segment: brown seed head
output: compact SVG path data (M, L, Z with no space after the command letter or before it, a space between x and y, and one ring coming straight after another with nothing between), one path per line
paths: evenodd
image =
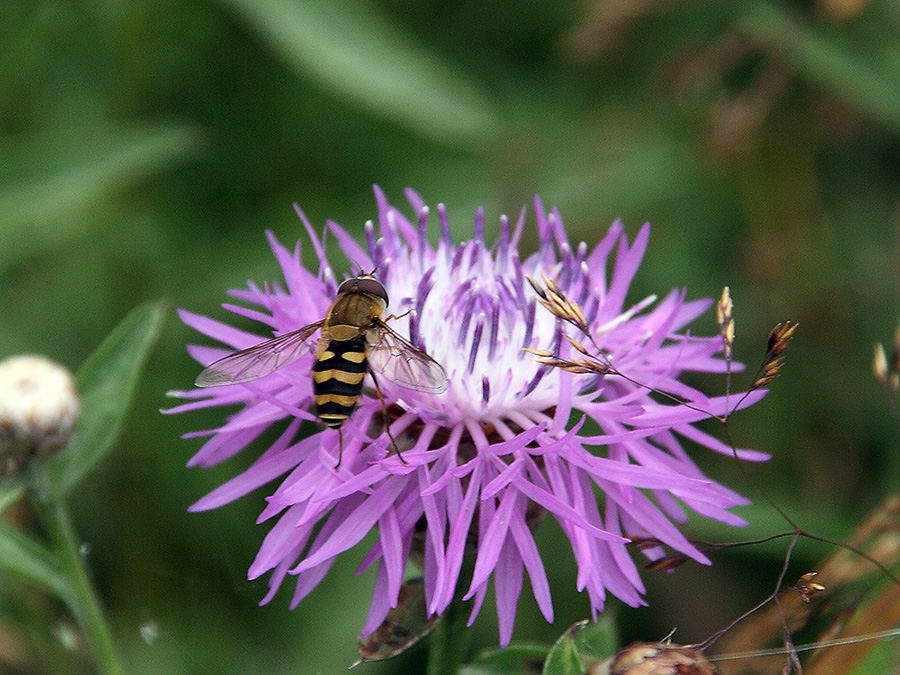
M554 367L576 374L598 374L603 375L612 372L610 368L602 363L592 358L586 359L565 359L545 350L539 350L527 348L523 350L536 355L535 361L543 365Z
M817 574L817 572L809 572L801 576L794 588L804 602L809 603L811 597L825 590L823 585L811 581Z
M873 374L879 385L887 389L888 387L888 363L886 353L881 343L874 344L874 353L872 367Z
M592 356L588 351L581 343L577 341L569 335L565 335L566 340L578 351L583 354L587 356Z
M685 647L660 643L634 643L614 656L609 665L609 675L716 675L712 665L701 652Z
M762 364L760 373L751 386L751 390L766 386L776 379L784 364L782 355L792 340L793 334L799 324L786 322L777 324L770 332L767 343L767 351Z
M717 322L719 326L724 345L724 354L726 359L731 359L734 339L734 332L733 303L730 297L730 291L727 286L723 288L722 295L716 306Z
M586 318L578 303L568 298L553 280L543 274L542 276L546 290L529 277L525 277L538 296L540 304L557 317L573 325L585 334L590 334Z

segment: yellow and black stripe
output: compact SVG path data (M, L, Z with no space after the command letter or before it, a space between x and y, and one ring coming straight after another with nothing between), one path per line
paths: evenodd
M319 355L313 367L313 389L316 414L322 423L331 428L340 428L356 407L361 396L368 367L366 356L367 338L363 335L351 340L341 341L331 340L328 345Z

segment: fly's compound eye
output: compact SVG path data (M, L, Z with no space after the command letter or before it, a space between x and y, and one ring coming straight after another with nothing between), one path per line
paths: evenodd
M388 295L383 285L371 276L364 275L343 282L338 289L338 293L352 292L369 294L382 299L387 306L389 303Z

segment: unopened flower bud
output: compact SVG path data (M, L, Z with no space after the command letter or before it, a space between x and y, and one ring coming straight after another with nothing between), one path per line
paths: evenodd
M46 456L61 448L73 429L78 415L79 403L72 375L67 369L42 356L23 355L8 358L0 362L0 476L19 471L26 458Z
M676 645L656 643L635 643L619 652L609 664L605 664L597 673L607 673L611 675L715 675L715 669L702 653L693 649Z

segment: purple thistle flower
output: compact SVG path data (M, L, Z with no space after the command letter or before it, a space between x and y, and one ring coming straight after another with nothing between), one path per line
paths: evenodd
M174 413L221 405L244 404L221 428L187 435L210 437L188 465L210 467L242 451L273 424L288 420L282 435L248 469L191 506L194 512L219 507L277 478L283 478L258 520L276 519L249 570L251 580L269 572L268 603L288 574L296 578L292 609L319 583L337 557L376 529L379 537L359 568L379 565L364 636L376 629L397 601L409 556L422 561L427 608L431 615L443 613L456 596L464 557L474 557L473 577L464 580L463 599L474 599L470 622L478 615L493 575L501 645L509 644L525 570L541 613L552 623L553 611L545 567L531 532L542 518L552 514L569 539L578 568L577 589L587 591L595 620L609 592L630 606L641 605L644 587L626 546L630 537L649 537L703 564L710 561L678 531L688 509L731 525L746 524L727 509L748 501L706 477L682 448L681 438L729 456L731 448L693 426L695 422L755 403L765 392L711 399L677 379L684 372L723 373L721 337L697 338L683 331L712 305L710 300L687 301L683 290L625 307L626 293L648 243L649 225L643 226L631 244L617 221L594 250L569 244L557 209L546 212L537 197L534 204L540 250L521 261L517 249L525 221L524 208L514 228L502 217L500 239L490 248L483 240L483 209L476 213L474 239L454 246L445 209L439 204L440 242L433 248L426 239L430 211L415 192L406 193L418 220L407 220L376 187L378 225L367 223L365 249L334 221L327 224L352 267L376 273L392 300L390 326L444 366L450 383L441 394L417 392L379 378L385 401L365 394L343 428L343 448L337 431L324 428L298 440L301 423L312 420L312 352L272 374L250 382L176 394L192 401L170 410ZM306 216L297 208L321 263L318 275L302 268L298 243L292 252L268 235L286 283L231 291L231 296L261 309L225 305L226 309L262 322L279 335L324 318L340 284ZM562 335L569 327L540 306L525 276L539 279L544 273L583 308L594 339L622 377L573 374L538 364L525 347L566 355L572 349ZM190 354L203 365L266 339L182 310L183 322L231 349L190 345ZM386 405L391 433L403 455L398 457L384 428ZM768 458L761 453L742 449L738 456L756 461ZM650 392L649 387L690 403L682 405ZM651 559L662 556L661 546L644 551Z

